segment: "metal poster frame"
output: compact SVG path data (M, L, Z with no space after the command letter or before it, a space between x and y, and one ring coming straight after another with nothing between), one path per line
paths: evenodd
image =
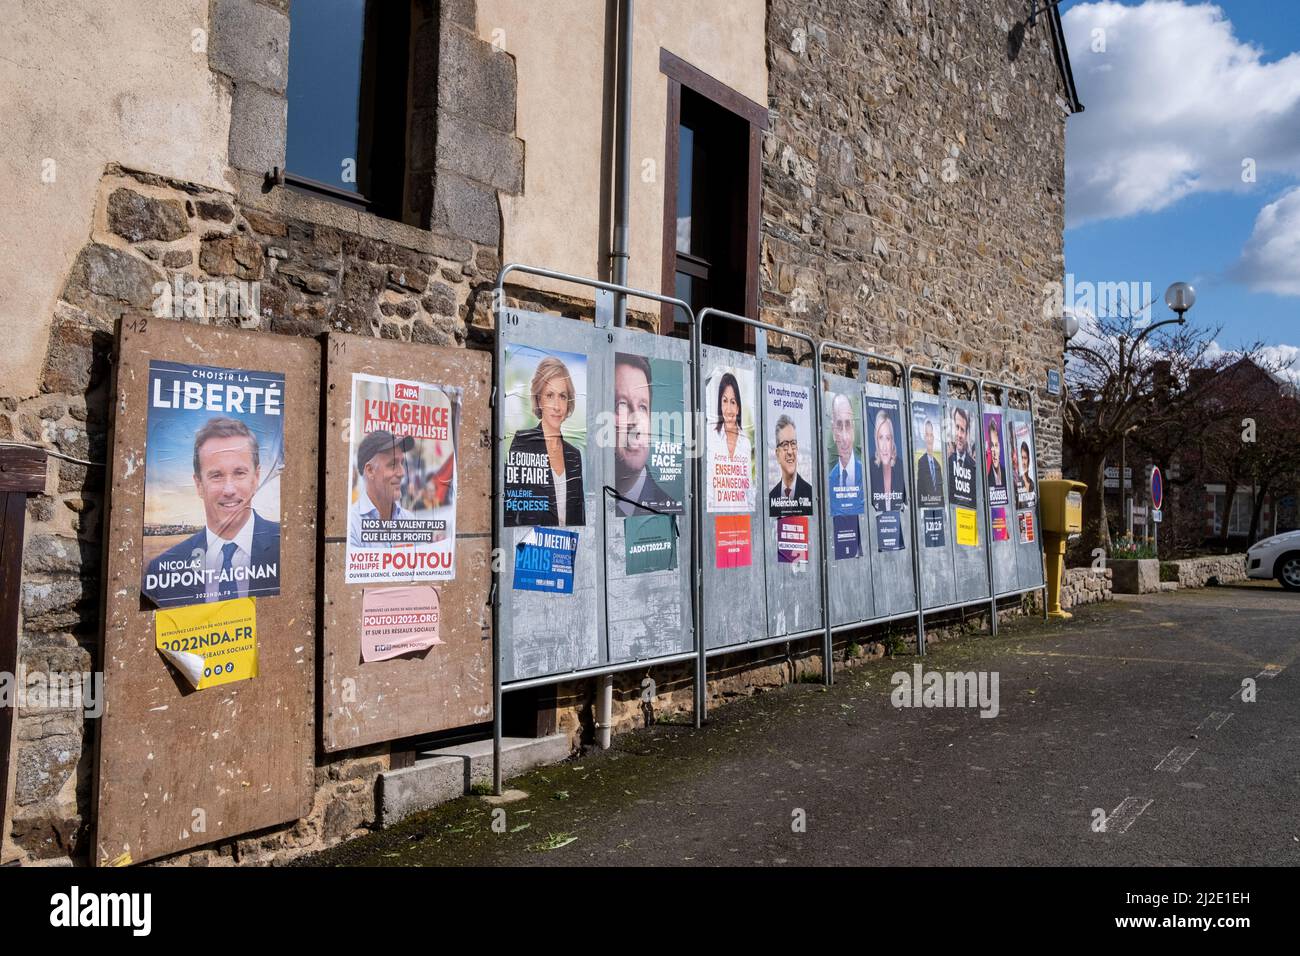
M1036 430L1036 412L1034 396L1031 389L990 379L980 379L978 388L981 422L985 405L984 396L987 388L1001 391L1002 401L997 407L1004 410L1011 408L1007 403L1010 393L1018 393L1025 396L1028 403L1031 437L1033 444L1033 460L1035 495L1033 511L1035 526L1035 538L1037 543L1040 565L1044 562L1044 545L1042 537L1041 506L1041 494L1038 490L1039 474L1038 466L1039 452ZM993 619L992 633L997 634L997 598L1007 597L1042 591L1043 620L1047 620L1047 583L1044 563L1042 584L1027 588L1015 588L998 593L991 585L991 611ZM989 512L987 520L991 529L991 507L986 490L986 507Z
M908 419L906 425L908 485L912 488L913 502L910 511L911 560L913 572L913 586L917 607L915 611L889 615L883 615L862 621L832 627L832 633L915 617L917 629L918 654L925 654L923 614L923 600L919 570L919 556L916 517L919 508L915 500L915 485L913 477L910 393L909 381L906 377L906 366L900 360L832 340L822 340L818 347L819 366L825 351L829 349L857 356L861 362L859 378L865 384L866 376L872 362L888 367L897 374L899 391L905 393L902 407ZM874 579L874 569L869 559L868 568Z
M818 342L810 335L726 311L709 307L703 309L694 317L693 340L697 407L702 367L702 344L705 321L712 318L732 322L753 328L758 332L756 355L761 373L766 356L766 332L790 337L808 344L813 358L814 394L817 400L816 414L811 416L814 422L814 442L813 469L819 491L815 496L819 535L824 535L826 524L825 484L821 451L823 440L820 401L821 364ZM823 542L819 548L820 558L822 627L774 637L768 636L758 639L709 649L703 635L697 632L697 671L699 684L705 691L699 700L700 714L707 718L707 658L779 643L789 643L822 634L823 683L829 687L833 682L833 673L826 549ZM697 513L693 526L693 552L700 561L696 566L696 610L703 607L703 522ZM696 454L694 463L696 489L703 486L703 456Z
M906 387L908 415L909 457L912 453L911 416L911 386L913 377L937 379L939 386L939 396L941 401L947 397L947 381L953 379L966 382L973 389L976 408L980 408L980 380L973 376L928 366L912 364L907 367ZM981 488L985 503L985 533L981 546L985 553L985 566L989 597L967 601L957 600L951 603L931 608L924 607L924 598L918 577L918 602L921 607L922 635L924 630L923 618L925 614L935 614L967 607L989 601L996 611L996 600L991 561L991 521L989 514L987 488ZM977 461L983 454L982 427L976 431L979 436ZM992 613L991 634L996 634L996 613ZM920 509L913 509L913 535L916 536L916 512Z
M698 372L697 320L689 304L677 298L631 287L518 263L508 263L500 270L494 287L492 308L493 324L492 458L493 504L492 542L493 548L491 602L493 654L493 793L502 794L501 746L503 735L502 702L504 693L695 659L695 726L700 727L703 717L703 672L697 651L703 644L700 635L698 595L698 555L695 547L697 539L693 527L688 589L692 599L691 616L694 642L697 650L616 663L521 679L503 683L500 620L503 570L496 556L500 554L502 529L497 517L504 428L503 376L504 356L501 323L506 278L514 272L566 282L622 297L629 296L671 305L683 310L690 320L690 399L687 417L694 429ZM694 518L697 488L693 486L685 504ZM600 300L597 296L597 328L606 327ZM602 601L606 574L602 569ZM601 493L602 514L605 496ZM580 320L569 320L585 326Z

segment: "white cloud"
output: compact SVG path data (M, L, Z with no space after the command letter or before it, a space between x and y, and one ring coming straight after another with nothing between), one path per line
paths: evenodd
M1243 160L1254 160L1257 178L1300 175L1300 52L1265 64L1262 50L1235 37L1229 20L1217 5L1149 0L1133 7L1109 1L1077 5L1062 15L1072 64L1085 112L1072 117L1067 127L1067 225L1160 210L1194 192L1244 190L1252 184L1242 182ZM1104 40L1104 52L1092 50L1099 37Z
M1252 233L1243 250L1240 258L1230 272L1230 277L1245 284L1253 291L1269 292L1281 295L1300 296L1300 187L1294 187L1283 194L1278 200L1263 207L1257 216Z

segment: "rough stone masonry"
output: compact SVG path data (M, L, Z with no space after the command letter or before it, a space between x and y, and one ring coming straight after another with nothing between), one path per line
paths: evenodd
M1061 367L1061 342L1041 314L1044 286L1062 279L1064 101L1045 26L1025 29L1023 4L1002 0L770 0L767 14L770 126L762 147L762 319L902 357L1033 386L1037 403L1040 471L1060 470L1059 408L1042 387L1048 369ZM473 0L420 4L410 195L419 226L392 222L263 184L264 172L283 163L288 0L214 1L211 71L232 99L229 161L236 174L230 190L218 190L110 164L99 183L90 233L65 277L36 394L14 394L0 382L0 439L39 443L69 456L103 462L107 458L108 382L116 319L155 315L159 289L246 283L257 290L256 308L218 316L171 313L179 321L221 322L272 334L311 336L335 329L418 343L473 347L490 346L489 291L500 264L500 195L525 189L523 147L514 136L514 60L476 38ZM58 460L45 493L30 500L23 573L20 660L27 669L82 673L97 668L104 481L102 470ZM10 840L22 858L85 857L94 766L93 731L78 709L18 713L15 795ZM198 865L269 859L338 841L374 822L375 776L390 765L389 746L380 746L317 761L315 806L300 822L173 859ZM709 687L715 698L793 680L809 670L808 654L786 659L743 653L729 658ZM656 669L660 701L642 707L639 672L617 680L620 727L690 706L682 669ZM578 741L591 732L592 681L560 688L559 725ZM852 639L877 654L887 636L870 632ZM562 303L566 315L590 316L590 303ZM1078 601L1103 596L1100 582L1079 588Z

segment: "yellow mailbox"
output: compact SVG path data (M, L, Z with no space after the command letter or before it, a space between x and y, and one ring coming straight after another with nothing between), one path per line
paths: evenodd
M1087 488L1086 484L1071 480L1042 480L1039 485L1047 590L1048 613L1050 617L1067 618L1073 616L1060 608L1060 597L1067 536L1082 531L1082 496Z

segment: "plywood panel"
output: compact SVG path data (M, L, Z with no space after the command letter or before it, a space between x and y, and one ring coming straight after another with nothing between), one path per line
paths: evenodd
M491 356L485 353L330 333L326 342L325 516L322 704L321 745L328 752L478 723L491 719L492 662L490 605L491 499ZM463 390L457 456L455 579L431 582L439 594L441 613L440 637L444 643L420 652L382 661L361 662L361 617L364 589L402 584L396 581L378 585L345 583L348 489L351 466L348 427L351 416L353 372L458 387Z
M301 818L309 811L312 795L316 585L317 496L320 346L316 341L152 318L124 321L120 330L114 413L102 662L105 672L105 705L98 748L96 862L139 862ZM197 691L190 690L154 649L154 609L140 594L149 364L152 359L283 373L285 465L281 475L280 595L256 599L259 677Z

